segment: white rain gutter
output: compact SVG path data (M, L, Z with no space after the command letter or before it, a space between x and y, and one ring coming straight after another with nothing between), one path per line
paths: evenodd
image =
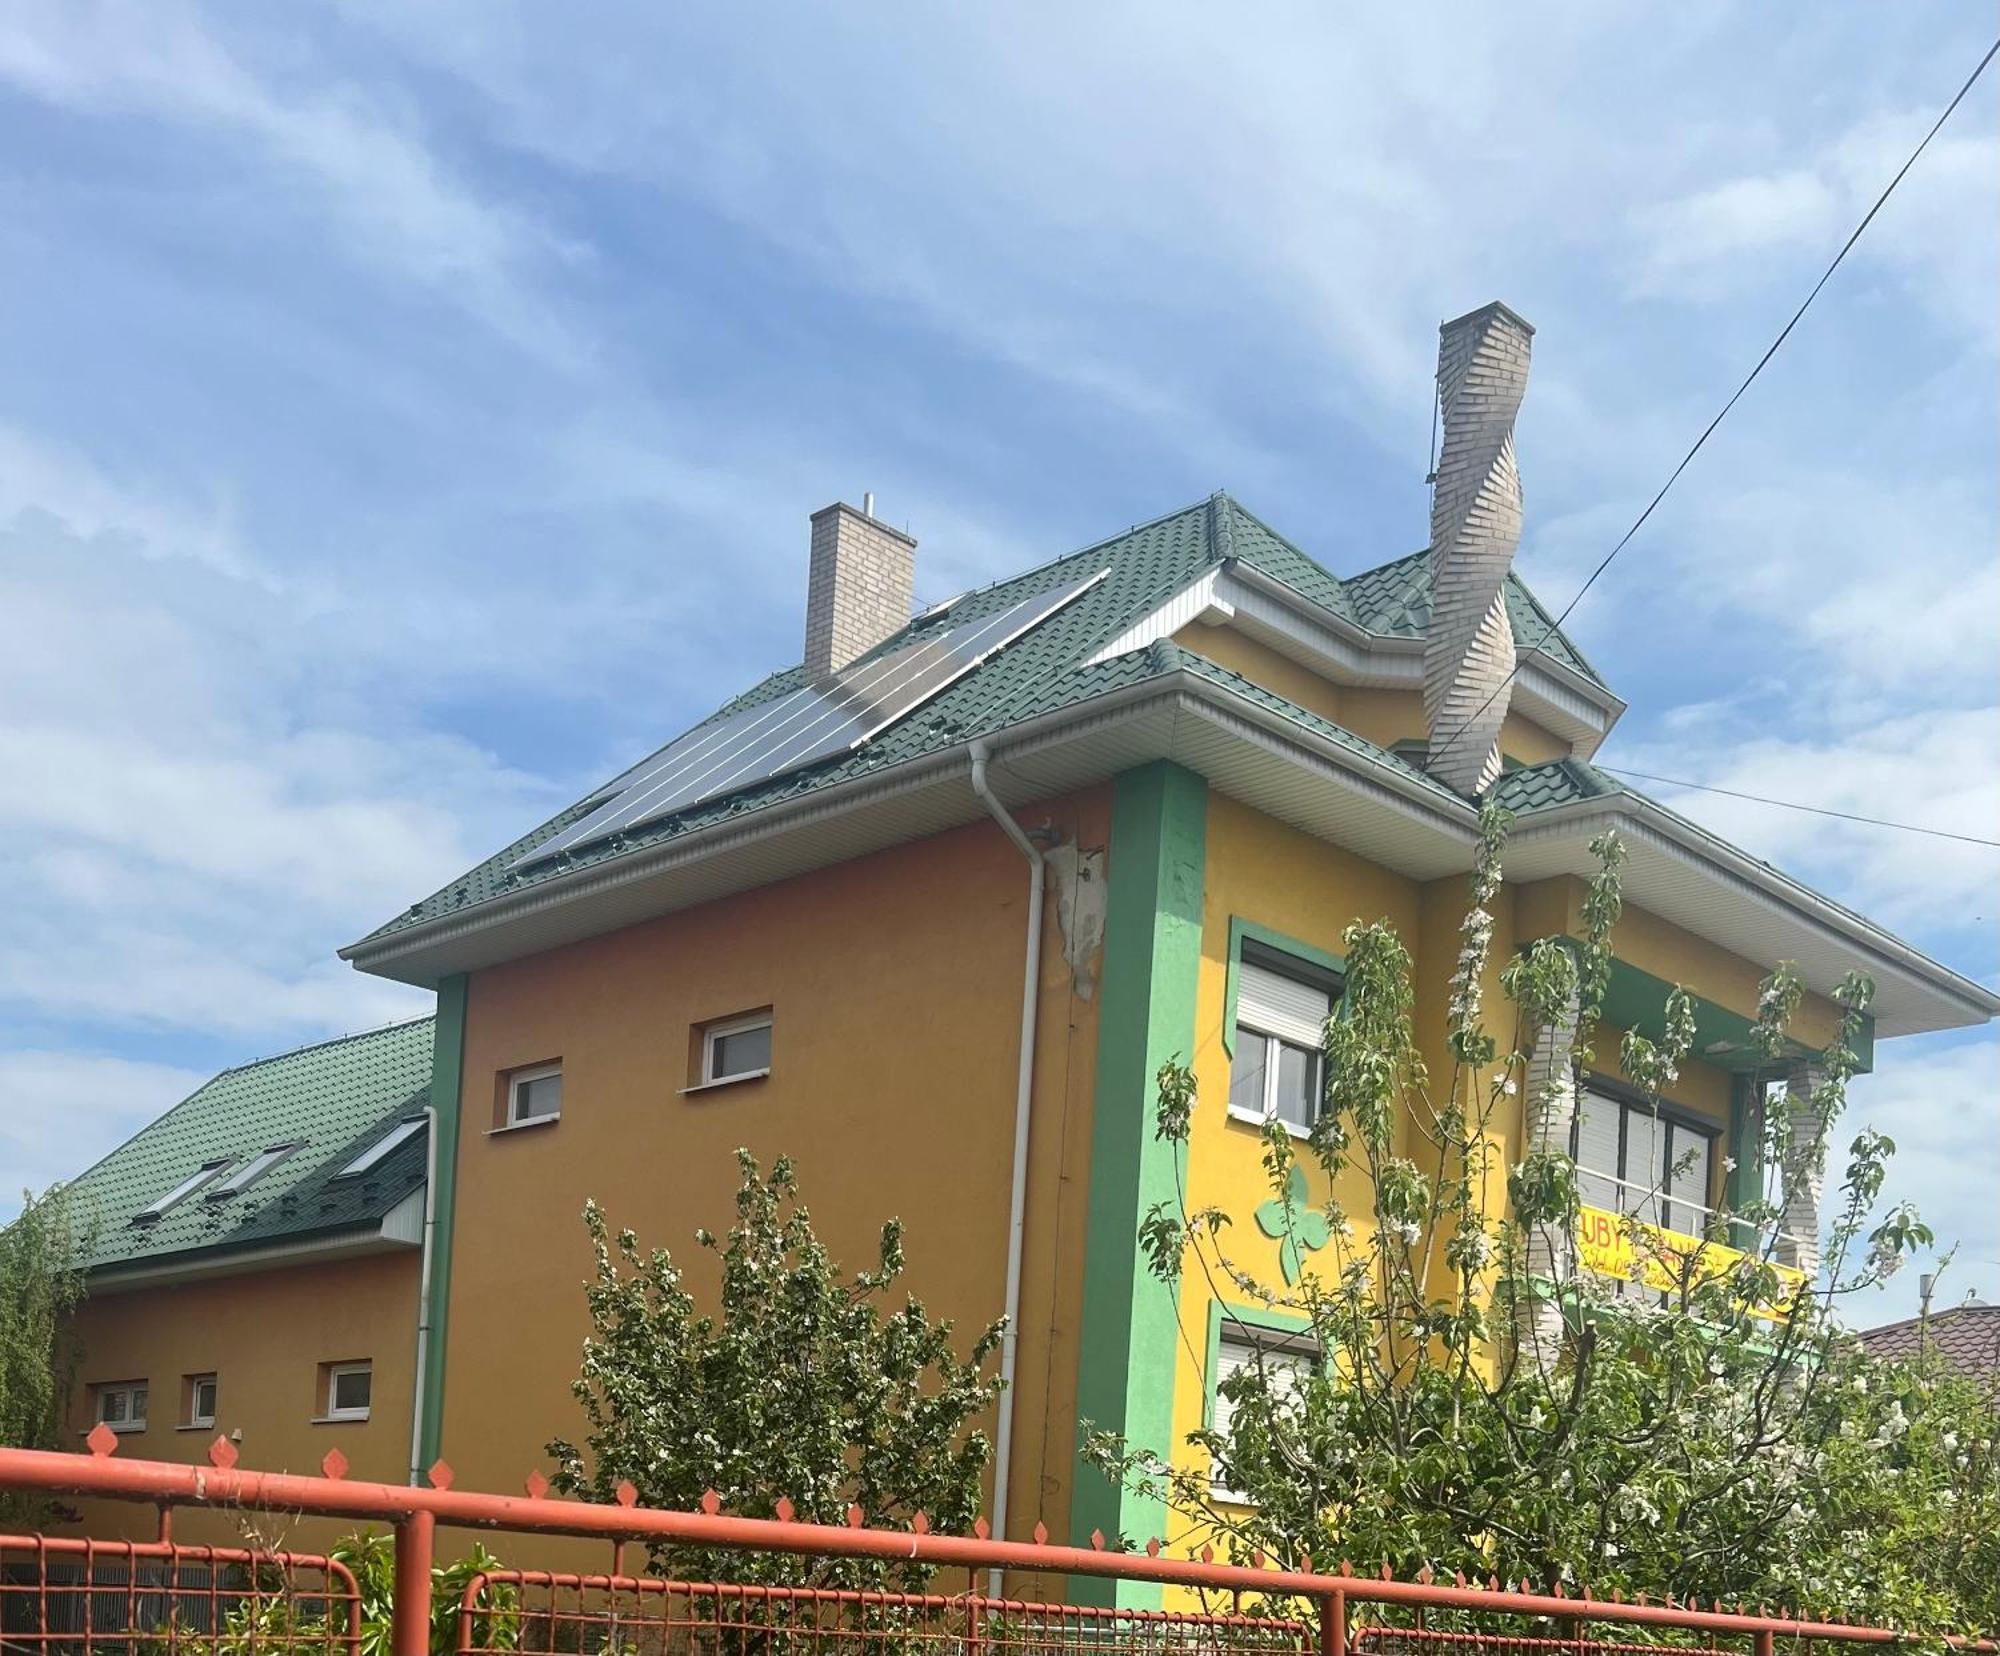
M422 1451L422 1427L425 1405L427 1353L431 1335L431 1273L436 1214L437 1163L437 1114L434 1106L426 1104L426 1169L412 1401L412 1424L408 1483L418 1487L422 1482L420 1463Z
M1025 1227L1025 1209L1044 903L1045 867L1043 856L988 785L986 770L989 752L983 738L969 744L971 788L1006 835L1029 861L1030 873L1027 931L1019 1038L1017 1080L1001 1364L1002 1395L998 1422L993 1507L993 1540L1005 1540L1016 1405L1015 1383ZM991 1573L990 1596L1000 1597L1002 1572L996 1568Z

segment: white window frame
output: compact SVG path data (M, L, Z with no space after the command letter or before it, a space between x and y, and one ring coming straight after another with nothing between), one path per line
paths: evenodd
M218 1375L213 1372L188 1375L186 1382L188 1390L186 1428L211 1428L215 1425L219 1396ZM210 1408L204 1413L200 1407L201 1391L204 1386L212 1389Z
M1720 1124L1707 1122L1687 1111L1662 1102L1656 1108L1604 1083L1601 1078L1587 1074L1581 1077L1568 1149L1579 1173L1609 1182L1618 1189L1617 1211L1663 1228L1698 1235L1712 1210L1708 1205L1717 1161L1724 1148L1727 1133ZM1702 1140L1707 1151L1700 1165L1702 1197L1699 1203L1628 1177L1628 1118L1632 1116L1655 1120L1668 1131L1663 1142L1663 1166L1669 1170L1665 1183L1671 1187L1671 1170L1684 1153L1675 1138L1681 1135ZM1617 1166L1609 1169L1587 1166L1580 1158L1583 1117L1593 1103L1619 1110ZM1695 1217L1692 1224L1676 1223L1683 1208ZM1655 1213L1650 1219L1642 1210L1649 1205Z
M341 1179L359 1177L376 1167L396 1149L426 1127L428 1119L422 1115L399 1121L391 1130L353 1158L335 1177Z
M226 1178L210 1182L203 1191L203 1200L213 1202L224 1201L246 1190L302 1147L296 1141L268 1146L234 1168Z
M221 1157L208 1160L135 1215L130 1222L134 1225L145 1226L154 1224L167 1213L207 1185L233 1164L234 1157Z
M524 1087L536 1081L563 1077L563 1067L560 1060L529 1066L506 1072L506 1105L501 1130L509 1130L547 1125L561 1120L562 1108L560 1098L555 1111L534 1115L523 1115L518 1112Z
M1243 1030L1278 1046L1287 1046L1309 1053L1313 1081L1310 1119L1303 1125L1285 1120L1287 1131L1295 1138L1308 1138L1324 1105L1325 1058L1323 1041L1310 1047L1303 1046L1292 1032L1268 1028L1258 1022L1254 1008L1246 1008L1242 994L1242 974L1246 968L1255 967L1326 996L1329 1019L1334 1014L1340 991L1326 982L1322 974L1300 964L1295 965L1277 953L1261 951L1254 957L1246 951L1237 960L1238 985L1234 1028L1230 1031L1233 1045L1227 1113L1233 1119L1262 1127L1278 1117L1280 1067L1269 1054L1265 1065L1262 1109L1254 1112L1239 1106L1234 1099L1234 1067L1241 1049Z
M1285 1330L1249 1323L1224 1313L1215 1346L1218 1370L1229 1347L1263 1354L1264 1358L1296 1359L1302 1367L1315 1367L1324 1361L1324 1349L1309 1330ZM1211 1456L1208 1483L1210 1499L1237 1506L1255 1505L1244 1493L1231 1489L1221 1481L1219 1458ZM1218 1388L1223 1377L1220 1372L1210 1377L1208 1388L1209 1428L1220 1433L1227 1428L1221 1412L1226 1403Z
M763 1029L774 1029L774 1014L769 1010L721 1020L703 1026L701 1070L698 1086L708 1087L761 1078L772 1073L768 1062L761 1068L718 1074L715 1067L717 1046L723 1038Z
M149 1425L147 1413L134 1414L132 1405L135 1400L145 1400L149 1407L149 1382L142 1380L99 1383L93 1387L93 1412L96 1423L106 1425L112 1432L121 1434L143 1432ZM122 1419L108 1419L106 1411L107 1400L115 1395L126 1399Z
M326 1370L323 1421L365 1421L369 1418L372 1406L372 1359L328 1364ZM342 1377L358 1373L368 1375L370 1383L370 1403L359 1408L337 1406L339 1381Z

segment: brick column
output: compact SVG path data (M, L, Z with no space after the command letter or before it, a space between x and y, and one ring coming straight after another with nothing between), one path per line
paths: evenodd
M1825 1122L1812 1096L1826 1076L1821 1064L1803 1060L1788 1071L1785 1088L1788 1134L1781 1165L1781 1235L1772 1254L1776 1261L1816 1277L1820 1262L1819 1210L1824 1187L1826 1157Z
M1572 1056L1580 1018L1580 994L1574 989L1566 1005L1538 1030L1525 1073L1524 1134L1526 1151L1568 1152L1578 1104ZM1560 1290L1574 1275L1574 1238L1567 1226L1536 1225L1527 1233L1525 1265L1528 1278L1515 1307L1517 1341L1530 1358L1543 1368L1552 1368L1562 1350L1564 1332Z

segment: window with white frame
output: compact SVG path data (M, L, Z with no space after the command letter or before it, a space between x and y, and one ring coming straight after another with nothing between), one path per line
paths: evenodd
M359 1177L371 1171L403 1144L423 1131L427 1125L427 1119L423 1115L403 1120L346 1164L335 1177L343 1179Z
M116 1432L141 1432L147 1427L148 1387L145 1381L126 1381L100 1384L94 1387L94 1411L96 1420Z
M369 1417L372 1389L372 1365L368 1360L326 1364L326 1383L323 1418L327 1420L365 1420Z
M1235 1408L1223 1383L1260 1365L1273 1397L1282 1408L1295 1402L1302 1382L1318 1369L1321 1359L1320 1347L1310 1334L1281 1332L1225 1318L1220 1329L1211 1384L1210 1430L1227 1442ZM1232 1486L1219 1456L1211 1460L1210 1491L1219 1500L1247 1505L1247 1498Z
M231 1166L233 1158L223 1157L206 1161L133 1216L131 1224L141 1226L155 1224L163 1215L214 1179L226 1168Z
M536 1065L510 1072L507 1076L505 1126L522 1126L556 1120L560 1115L562 1099L562 1070L559 1062Z
M211 1373L188 1376L186 1380L186 1425L193 1427L211 1427L215 1424L219 1391L217 1375Z
M1238 967L1234 1041L1229 1098L1231 1114L1256 1121L1281 1120L1297 1132L1308 1133L1317 1117L1324 1091L1323 1037L1337 984L1332 975L1263 951L1253 956L1247 947Z
M1673 1109L1624 1096L1587 1081L1580 1090L1571 1145L1582 1203L1681 1232L1699 1236L1705 1223L1720 1129Z
M204 1200L213 1202L226 1200L246 1190L301 1147L296 1143L284 1143L268 1147L234 1169L227 1176L212 1183L204 1193Z
M758 1077L770 1073L772 1057L773 1018L769 1010L713 1022L702 1029L701 1086Z

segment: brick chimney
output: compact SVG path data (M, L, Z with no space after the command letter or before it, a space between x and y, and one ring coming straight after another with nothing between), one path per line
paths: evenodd
M873 518L873 495L867 495L863 511L839 501L812 514L804 663L809 679L827 679L910 621L913 600L915 540Z
M1425 646L1424 701L1429 738L1428 767L1433 775L1466 796L1481 793L1501 770L1499 735L1507 713L1515 647L1505 604L1505 582L1521 535L1522 499L1513 443L1513 423L1526 387L1533 326L1496 301L1441 326L1438 377L1442 438L1431 515L1432 611Z

